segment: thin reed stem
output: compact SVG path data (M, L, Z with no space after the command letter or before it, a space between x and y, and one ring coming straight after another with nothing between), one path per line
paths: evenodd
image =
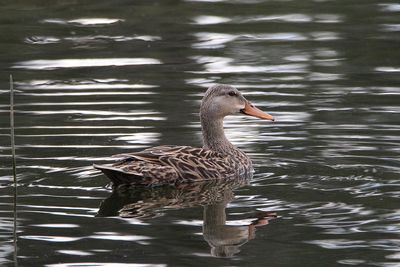
M10 131L11 141L12 161L12 166L14 183L15 191L17 186L16 167L16 162L15 143L15 139L14 120L14 93L13 78L11 74L10 77Z
M14 119L14 91L13 78L11 74L10 76L10 131L11 143L12 159L13 181L13 189L14 187L13 194L14 202L13 209L14 215L13 222L13 234L14 254L14 266L18 266L17 255L17 182L16 163L15 142Z

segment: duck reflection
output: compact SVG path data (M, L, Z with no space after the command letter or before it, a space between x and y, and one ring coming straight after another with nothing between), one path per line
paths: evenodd
M233 190L240 188L248 184L248 179L238 179L226 181L211 181L196 183L190 183L173 186L169 185L154 187L138 187L120 186L114 189L111 195L101 203L97 216L120 216L126 218L131 218L150 219L160 216L167 209L176 209L200 206L204 206L203 215L203 236L211 248L211 255L217 257L231 257L239 252L241 246L255 237L255 233L256 227L267 225L269 220L276 218L276 214L269 212L256 212L242 219L252 219L251 223L240 225L227 225L226 207L234 198Z
M203 218L204 221L203 226L203 238L207 241L211 248L211 255L217 257L231 257L241 251L239 247L255 237L255 233L256 227L266 225L270 219L276 218L276 214L264 212L253 215L254 219L249 225L226 225L226 215L225 208L229 202L221 202L210 205L204 207Z

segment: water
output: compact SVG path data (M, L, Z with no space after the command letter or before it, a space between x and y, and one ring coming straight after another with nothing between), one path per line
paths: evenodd
M0 265L13 266L12 219L13 208L8 107L8 74L13 73L16 87L16 129L18 186L18 265L23 266L394 266L400 266L399 214L400 76L400 5L394 1L220 1L5 1L0 10L1 83L0 92ZM228 137L253 158L256 173L251 181L170 188L111 191L106 178L91 167L92 163L108 163L112 154L134 151L161 144L202 145L198 113L199 101L206 88L213 83L233 84L262 109L274 115L278 121L272 123L238 116L226 119Z

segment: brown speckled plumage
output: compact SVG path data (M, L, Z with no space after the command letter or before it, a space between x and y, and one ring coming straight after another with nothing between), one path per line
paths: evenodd
M119 160L115 164L101 165L94 165L95 168L101 170L112 181L114 185L127 184L149 185L164 184L220 179L232 179L236 177L245 176L252 172L252 166L250 158L243 152L229 142L223 131L223 120L225 116L241 112L253 116L269 119L274 119L270 115L261 112L245 99L238 90L231 86L225 85L215 85L208 89L203 99L200 110L200 116L202 127L204 145L202 149L188 146L160 146L146 149L140 152L118 155Z

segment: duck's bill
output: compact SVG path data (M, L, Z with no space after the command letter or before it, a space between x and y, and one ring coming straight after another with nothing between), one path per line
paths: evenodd
M257 118L269 120L273 121L275 120L273 116L269 114L264 112L256 107L252 104L250 102L246 101L246 103L244 109L240 109L241 113L251 116L257 117Z

